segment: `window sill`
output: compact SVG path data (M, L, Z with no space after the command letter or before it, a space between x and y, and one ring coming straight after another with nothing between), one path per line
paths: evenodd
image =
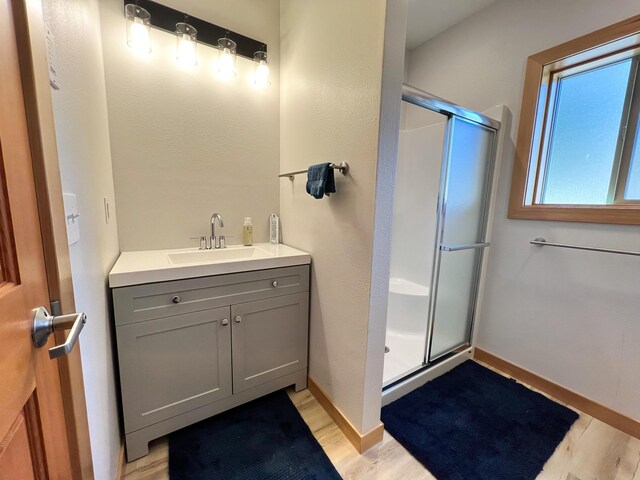
M574 222L614 224L640 225L640 204L618 205L515 205L511 204L508 213L508 218L517 219Z

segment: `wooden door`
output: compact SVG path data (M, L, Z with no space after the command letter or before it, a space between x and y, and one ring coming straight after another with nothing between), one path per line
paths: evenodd
M53 337L43 349L34 348L31 338L33 311L37 306L49 306L49 299L27 128L11 1L0 0L0 479L71 479L71 465L57 362L49 359L47 349L52 346Z

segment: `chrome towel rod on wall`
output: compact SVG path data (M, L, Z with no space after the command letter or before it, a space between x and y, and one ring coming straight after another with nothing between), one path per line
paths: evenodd
M625 255L640 256L640 252L632 251L621 250L601 248L596 247L573 245L567 244L553 243L547 242L544 237L538 237L533 240L529 243L540 247L544 246L548 246L572 249L592 251Z
M342 162L338 165L334 164L330 164L330 168L340 171L343 175L346 175L349 169L349 166L347 162ZM289 177L289 179L293 181L295 175L303 174L307 173L307 169L302 170L280 174L279 173L279 177Z

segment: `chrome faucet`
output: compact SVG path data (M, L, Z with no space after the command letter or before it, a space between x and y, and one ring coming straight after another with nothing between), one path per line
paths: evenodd
M224 235L216 236L215 231L215 223L217 218L220 228L223 228L224 226L223 220L221 214L216 212L212 214L210 222L211 223L211 227L210 248L219 249L225 247L225 239Z

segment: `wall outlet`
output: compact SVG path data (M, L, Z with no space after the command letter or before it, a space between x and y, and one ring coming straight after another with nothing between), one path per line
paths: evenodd
M75 194L68 193L64 193L63 198L66 221L68 245L72 245L76 243L80 240L80 221L79 219L80 215L78 211L77 198Z

